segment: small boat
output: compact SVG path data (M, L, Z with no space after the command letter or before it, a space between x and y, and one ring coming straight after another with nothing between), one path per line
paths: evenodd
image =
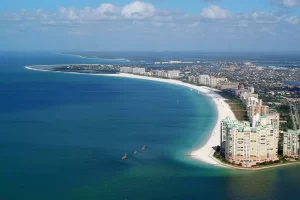
M141 149L142 151L146 149L146 148L145 144Z
M127 154L126 154L122 157L122 161L123 160L127 159Z
M135 151L134 150L133 155L136 155L138 152L139 151Z

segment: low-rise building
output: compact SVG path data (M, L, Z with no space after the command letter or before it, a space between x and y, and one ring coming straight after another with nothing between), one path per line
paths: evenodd
M224 90L228 90L237 89L239 84L240 83L229 82L223 81L225 82L219 82L218 85L219 89Z

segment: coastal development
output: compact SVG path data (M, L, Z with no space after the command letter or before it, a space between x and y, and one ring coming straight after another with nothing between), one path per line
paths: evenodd
M277 164L296 163L300 154L300 132L297 128L300 124L298 113L297 98L297 92L291 92L292 87L298 91L298 86L291 86L284 82L282 77L286 73L291 73L283 69L264 67L258 67L254 66L250 63L243 63L243 67L229 62L230 66L222 63L218 70L212 70L212 66L205 64L201 67L197 66L188 67L158 68L153 69L148 67L124 65L73 65L38 68L36 67L26 67L29 69L48 71L71 72L76 73L90 73L99 75L114 76L142 79L164 82L185 86L210 96L214 102L218 110L218 117L216 125L212 132L211 137L203 147L188 154L190 156L194 158L199 159L209 164L235 168L242 168L249 169L261 166ZM272 74L272 80L266 80L265 76L270 73ZM258 75L260 80L255 76L248 76L245 72ZM289 77L300 78L300 74L296 77L297 72L293 71L294 75ZM293 95L287 97L283 94Z
M247 115L250 120L248 121L231 120L229 117L221 121L221 136L220 155L224 157L225 161L245 167L255 166L260 163L265 163L279 160L278 159L279 124L279 114L275 112L269 112L269 106L263 106L262 100L257 98L257 94L254 94L254 89L251 87L246 90L241 87L232 91L240 97L247 110Z
M300 169L300 0L50 0L2 0L0 8L0 125L1 129L0 152L0 200L203 200L299 200Z

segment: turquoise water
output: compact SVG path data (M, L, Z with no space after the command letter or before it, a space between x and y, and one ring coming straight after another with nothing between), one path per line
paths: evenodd
M274 169L261 172L239 172L214 167L183 156L206 142L216 120L215 107L207 97L183 87L148 81L119 78L32 71L24 69L24 65L36 64L95 63L104 61L93 59L87 59L43 53L0 54L0 137L0 199L23 199L27 200L42 199L113 199L147 199L227 199L282 199L288 194L290 199L298 199L297 189L300 182L299 166ZM132 152L139 149L142 145L147 145L147 149L133 156ZM121 158L126 153L130 156L123 162Z

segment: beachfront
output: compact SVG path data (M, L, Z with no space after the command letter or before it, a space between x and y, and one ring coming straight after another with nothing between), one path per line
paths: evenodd
M232 119L235 119L235 116L230 107L224 100L227 100L215 92L216 90L211 88L200 86L193 85L188 83L184 83L180 81L171 79L165 79L150 77L141 76L129 74L117 74L115 75L107 75L109 76L113 76L131 78L140 79L163 82L171 84L179 85L193 89L202 93L210 97L216 106L218 114L216 124L212 131L208 140L204 146L200 148L195 150L189 154L191 157L202 161L211 165L221 166L223 167L225 166L218 162L213 158L214 148L220 145L220 126L221 120L228 116Z
M220 166L224 166L218 162L213 158L214 148L220 145L220 126L221 120L228 116L232 119L235 119L235 115L231 110L228 104L223 100L226 100L215 92L216 90L211 88L200 86L193 85L188 83L184 83L178 80L168 79L164 79L151 77L119 73L121 74L88 74L91 75L95 75L106 76L117 77L130 78L161 82L187 87L200 92L210 97L216 106L218 115L215 127L214 127L208 140L205 145L200 148L195 150L188 154L193 158L194 158L211 165ZM37 69L32 67L26 66L25 68L30 70L45 71L49 71L54 72L50 70ZM81 74L83 73L69 72L62 72L65 73Z

